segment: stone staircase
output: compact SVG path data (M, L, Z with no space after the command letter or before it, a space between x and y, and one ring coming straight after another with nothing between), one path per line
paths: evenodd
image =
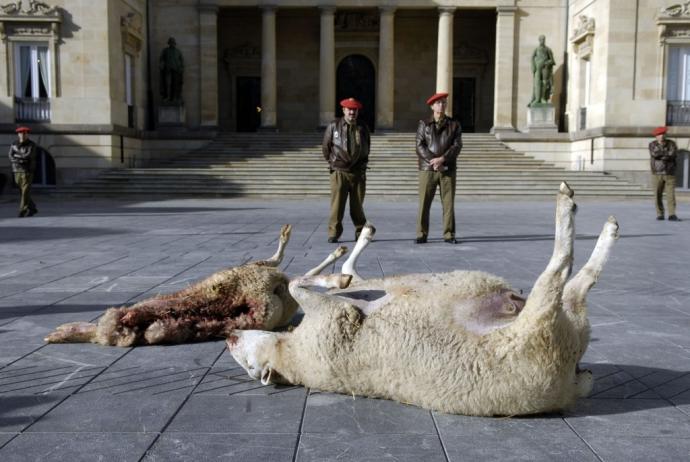
M330 194L327 166L321 155L321 133L222 133L205 148L161 163L152 168L133 168L108 170L94 178L58 188L57 194L97 196L155 195L220 196L322 196ZM649 197L651 191L603 173L566 171L508 148L489 134L465 134L458 167L457 195L519 197L552 196L563 179L577 191L578 196ZM367 196L417 196L417 172L413 133L373 134L367 178Z

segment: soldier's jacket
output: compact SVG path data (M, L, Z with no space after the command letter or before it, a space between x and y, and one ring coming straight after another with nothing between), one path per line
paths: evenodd
M342 117L333 121L326 127L322 145L322 151L325 160L329 162L330 168L333 170L355 173L364 173L367 168L370 146L370 136L368 128L364 125L358 123L357 128L359 136L359 147L353 157L348 151L348 125Z
M662 143L659 143L656 139L649 144L650 160L650 166L653 174L662 175L675 175L677 148L676 143L670 140L666 140Z
M18 140L15 140L11 145L9 149L9 157L11 164L13 173L33 173L36 165L37 149L37 145L31 140L27 140L20 144Z
M418 158L418 164L419 170L425 171L429 171L433 170L429 162L433 158L444 156L444 165L448 171L456 171L456 159L462 147L461 127L459 122L449 117L445 117L438 127L433 119L426 121L420 120L416 136L416 151Z

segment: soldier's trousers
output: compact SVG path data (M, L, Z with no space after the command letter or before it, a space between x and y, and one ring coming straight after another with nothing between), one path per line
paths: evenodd
M675 193L676 179L675 175L662 175L652 174L652 186L655 193L655 201L657 216L664 216L664 209L662 197L665 193L669 217L676 214L676 202Z
M419 171L419 209L416 234L418 238L426 238L429 231L429 213L432 202L435 195L437 186L440 187L440 193L443 211L443 235L444 239L451 239L455 237L454 201L456 185L456 172Z
M331 197L331 206L328 233L329 238L339 238L343 231L342 221L344 216L345 207L348 197L350 201L350 215L355 228L357 237L366 223L366 219L363 208L363 204L366 188L366 173L358 174L340 171L332 171L330 175Z
M33 173L15 173L14 176L15 181L20 191L20 212L26 213L37 210L34 202L31 197L31 187L33 179Z

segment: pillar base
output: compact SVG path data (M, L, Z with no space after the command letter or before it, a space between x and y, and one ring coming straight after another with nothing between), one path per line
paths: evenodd
M279 131L277 126L260 126L262 127L258 127L257 131L259 132L270 133L274 133Z
M490 133L493 134L499 135L505 133L514 133L518 131L511 125L508 126L495 126L490 129Z

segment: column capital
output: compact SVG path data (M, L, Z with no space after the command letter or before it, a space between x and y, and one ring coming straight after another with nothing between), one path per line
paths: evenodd
M438 8L439 12L441 15L446 14L454 14L457 8L452 6L439 6Z
M272 13L276 11L277 10L277 6L273 4L265 4L259 6L263 13Z
M496 9L498 14L501 15L511 15L515 14L519 7L515 6L502 6L498 5Z
M218 5L210 4L199 4L197 8L200 13L213 14L217 14L219 10L219 6Z
M334 5L319 5L318 7L321 11L321 15L328 14L334 14L336 10L336 6Z
M379 10L381 15L390 14L390 15L394 14L397 9L397 7L393 5L382 5L384 6L379 6Z

